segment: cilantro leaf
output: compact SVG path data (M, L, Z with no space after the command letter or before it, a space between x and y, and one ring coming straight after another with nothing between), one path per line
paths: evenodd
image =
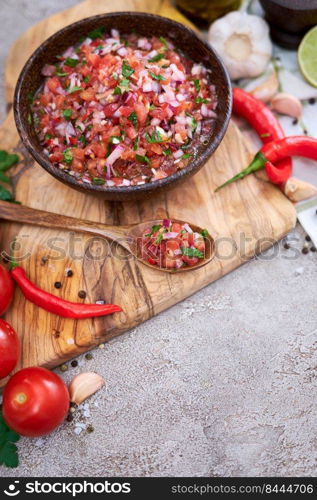
M187 154L183 154L181 158L183 159L187 159L191 157L192 155L193 154L185 153Z
M204 239L208 238L209 234L209 231L207 229L203 229L200 234L204 237L202 238L206 238Z
M10 183L10 178L5 175L1 170L0 173L0 180L1 182Z
M159 81L166 80L166 78L161 75L157 75L150 71L149 70L149 74L150 74L153 79L154 77L154 79Z
M122 75L127 78L128 78L136 71L129 65L128 65L127 61L124 60L122 66Z
M70 120L72 115L72 109L64 109L62 113L64 118L67 120Z
M168 156L171 155L172 152L171 149L167 148L169 149L164 150L163 153L164 156Z
M68 164L71 164L73 159L72 153L71 152L69 148L67 149L63 152L63 157L64 161Z
M89 75L87 76L82 80L86 83L90 83L89 82L91 78L91 75Z
M159 38L162 44L167 48L168 48L168 44L166 39L162 36L159 37Z
M141 155L137 154L136 155L136 160L141 163L148 163L148 164L150 163L150 159L146 156Z
M163 139L161 133L157 130L155 130L152 135L151 135L147 133L145 134L147 142L150 143L150 144L163 142Z
M145 237L149 237L151 236L161 228L161 225L153 225L151 229L151 232L144 235Z
M1 150L0 153L0 171L4 172L5 171L12 167L14 165L19 161L19 159L18 155L14 154L10 154L3 150Z
M206 103L208 102L207 99L200 97L196 97L195 99L195 103L197 104L202 103Z
M93 184L98 185L104 185L106 181L105 180L105 179L97 177L93 177L92 180Z
M64 60L64 65L68 66L73 68L80 62L79 59L75 59L73 58L67 57L65 61Z
M134 139L133 148L134 151L138 149L139 145L139 138L138 136Z
M70 87L68 88L68 92L69 94L79 91L84 90L80 87L76 86L72 87Z
M193 81L196 91L199 92L201 87L200 88L200 83L199 79L193 79Z
M136 129L138 125L138 121L137 117L136 112L132 112L128 117L128 121L129 119L133 124L133 125Z
M181 250L182 254L191 258L193 257L204 258L204 253L195 248L185 247L181 247Z
M13 468L17 467L19 463L18 457L17 448L15 444L20 438L20 436L9 428L5 422L2 415L2 411L0 409L0 465L4 465L8 467Z
M154 62L158 62L159 61L165 57L165 55L161 53L160 53L156 55L147 61L151 62L150 63Z
M88 33L88 38L93 39L91 40L96 40L98 38L102 38L105 32L105 27L100 27Z

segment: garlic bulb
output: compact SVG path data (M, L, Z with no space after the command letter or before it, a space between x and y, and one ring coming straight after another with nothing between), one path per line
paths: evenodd
M269 32L267 24L263 19L257 16L234 11L217 20L210 26L208 36L208 41L213 48L217 51L222 58L232 80L242 78L255 77L263 73L268 64L272 54L272 44L269 37Z

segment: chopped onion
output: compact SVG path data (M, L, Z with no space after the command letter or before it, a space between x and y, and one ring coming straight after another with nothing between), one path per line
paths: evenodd
M163 237L164 241L165 239L169 240L167 239L173 239L177 238L177 237L179 233L175 232L165 232L167 233L163 233Z
M125 47L121 47L121 48L117 50L118 55L123 56L121 57L125 57L127 54L127 49Z
M121 145L116 146L112 152L108 157L106 160L107 172L107 179L110 179L111 177L111 168L115 161L120 158L121 155L124 150L125 149L123 145L119 144Z
M179 93L176 95L176 99L180 102L184 101L186 98L183 94Z
M183 150L180 149L176 151L173 154L174 158L176 159L180 158L184 154Z
M52 76L54 73L56 69L54 65L45 64L41 72L42 75L45 76Z
M152 90L152 84L151 82L147 82L143 84L142 88L143 92L151 92Z
M163 224L162 222L163 227L168 228L169 228L172 222L170 219L163 219Z
M184 229L189 233L193 233L193 231L187 223L186 222L183 226Z

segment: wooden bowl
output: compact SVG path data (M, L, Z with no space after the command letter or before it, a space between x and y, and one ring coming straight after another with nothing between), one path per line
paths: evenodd
M179 23L157 15L133 12L121 12L101 15L83 19L64 28L57 32L41 44L28 60L22 70L16 86L14 100L14 114L17 128L23 143L36 161L48 172L56 178L71 187L86 192L95 193L109 200L126 200L146 198L174 186L197 172L201 168L216 149L221 141L226 131L231 113L232 98L230 81L227 73L218 55L190 29ZM142 36L164 36L174 41L176 47L182 50L186 56L212 70L212 79L216 87L218 98L217 117L213 131L209 138L208 143L200 146L196 157L183 169L164 179L136 186L110 187L81 183L71 176L51 164L45 154L33 127L28 120L30 109L28 98L29 92L36 92L44 80L40 72L45 63L54 64L56 60L56 55L60 54L89 32L101 26L106 28L107 32L114 27L124 34L128 34L134 30Z

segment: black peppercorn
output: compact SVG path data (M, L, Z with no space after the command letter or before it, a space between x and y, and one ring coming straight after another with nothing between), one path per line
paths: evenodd
M86 293L84 290L80 290L78 293L79 298L84 299L85 299L87 294Z
M66 420L69 422L72 422L74 418L72 414L70 412L67 416Z
M71 360L71 366L73 367L77 367L78 365L78 361L77 360L73 360L72 362Z
M86 429L87 433L90 433L94 432L94 429L92 425L90 424L89 424Z
M54 286L56 287L54 288L60 289L62 287L62 283L60 282L55 282Z
M303 255L304 254L307 254L309 251L310 250L306 247L305 246L302 250Z
M311 252L316 252L316 247L312 246L310 249Z
M310 236L308 235L306 235L305 240L308 242L312 241L311 240Z
M89 360L93 359L93 355L91 353L87 353L85 356L86 359Z
M308 101L308 103L312 105L315 104L316 100L315 98L309 98Z
M290 245L287 243L284 244L284 249L290 249Z
M296 118L294 118L292 122L293 125L297 125L298 123L298 119Z
M67 272L67 277L72 277L73 276L73 272L70 268Z

